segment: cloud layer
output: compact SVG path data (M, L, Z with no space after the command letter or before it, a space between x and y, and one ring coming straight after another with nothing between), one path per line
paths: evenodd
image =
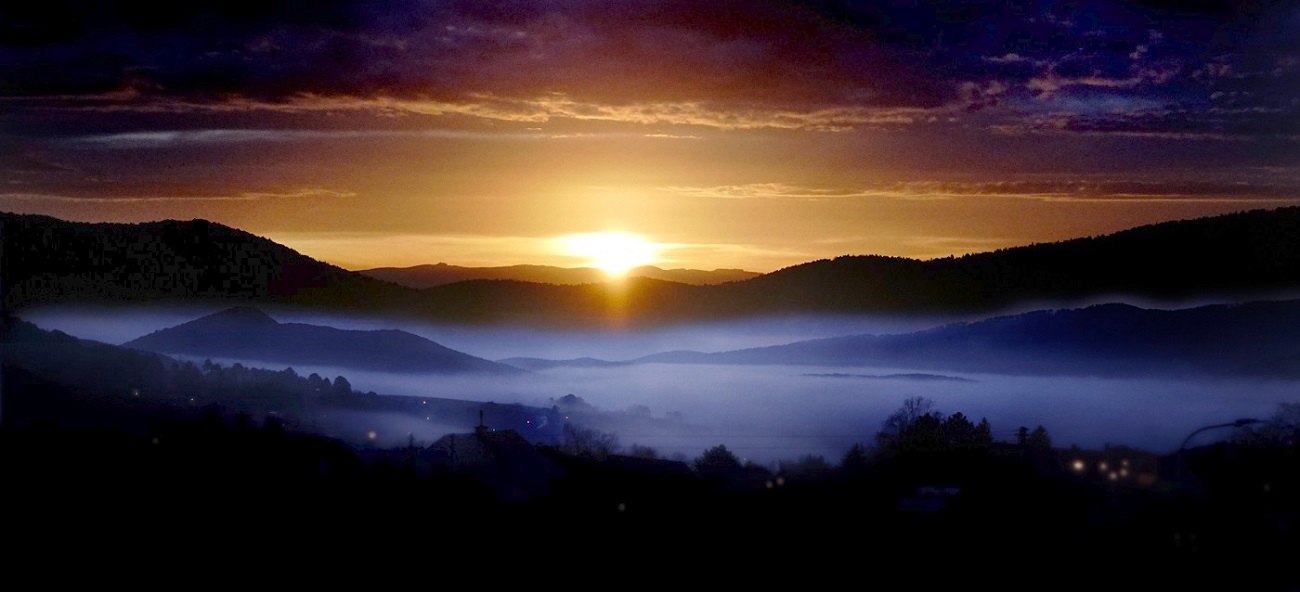
M346 111L526 122L565 120L702 126L726 129L765 127L839 131L881 125L905 125L984 112L975 122L1014 130L1296 139L1295 94L1300 78L1300 9L1290 2L1034 2L1015 6L989 2L878 3L866 2L631 1L613 4L575 0L501 3L337 0L323 3L194 2L171 6L129 1L97 4L89 10L54 1L0 8L0 63L8 74L0 93L14 109L112 109L159 113L250 111Z

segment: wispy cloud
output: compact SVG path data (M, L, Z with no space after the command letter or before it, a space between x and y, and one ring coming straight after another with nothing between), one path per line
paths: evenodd
M511 3L509 9L487 8L474 1L361 3L346 0L308 8L283 3L241 17L203 3L173 11L163 27L111 9L95 13L99 28L115 35L81 35L80 25L90 16L34 7L5 49L9 74L0 93L14 110L66 109L159 114L219 114L363 110L379 115L420 115L501 122L594 121L697 126L726 130L767 128L833 131L914 124L962 102L975 109L997 106L999 95L1028 92L1045 99L1077 89L1149 96L1195 109L1206 91L1247 90L1263 101L1295 96L1293 82L1300 71L1294 8L1287 3L1265 6L1210 3L1170 10L1110 2L1025 7L945 1L921 3L706 3L660 0L638 3L633 19L623 10L581 0Z
M694 197L724 199L785 199L814 200L872 198L915 200L953 199L968 197L995 197L1059 201L1083 201L1134 200L1153 201L1217 200L1239 202L1300 202L1300 186L1288 183L1103 180L1088 179L1062 179L1047 181L915 181L897 182L865 187L814 187L785 183L760 183L703 187L671 186L662 190Z
M131 196L109 195L75 195L29 192L16 192L0 193L0 200L40 202L120 204L160 202L222 202L227 201L246 202L269 200L325 197L353 197L356 193L318 188L303 188L281 192L253 191L227 195L147 195Z
M868 188L819 187L777 182L767 182L736 185L728 185L701 187L681 186L668 186L661 189L675 194L693 197L725 199L778 199L821 200L840 198L890 196L897 196L896 192L882 189Z
M723 130L778 129L840 132L874 127L907 125L956 110L952 105L932 108L844 106L806 109L791 107L742 106L717 102L638 102L614 104L578 100L558 93L528 98L514 98L476 94L455 101L413 98L300 95L281 101L268 102L246 97L227 97L219 101L194 101L171 97L123 98L116 93L99 96L42 97L42 109L115 113L293 113L362 112L382 116L419 116L470 119L530 124L539 124L556 121L605 122L641 125L693 126ZM388 134L418 134L452 137L488 137L488 133L461 130L413 132L404 131L197 130L193 131L136 132L103 136L95 141L172 142L210 142L263 140L267 141Z

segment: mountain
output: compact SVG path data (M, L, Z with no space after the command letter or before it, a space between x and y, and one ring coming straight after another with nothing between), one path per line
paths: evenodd
M711 353L680 351L659 353L628 361L634 363L772 364L789 365L890 367L1017 375L1124 376L1199 375L1225 377L1300 378L1300 299L1206 306L1175 310L1148 309L1116 303L1073 309L1043 310L973 322L954 323L919 332L885 335L867 334L802 341L790 344Z
M418 291L354 273L316 260L267 239L205 220L178 221L170 220L138 224L76 223L45 216L0 213L0 267L3 271L5 309L13 311L29 305L56 302L189 302L204 301L296 304L371 311L409 308L415 301Z
M846 256L792 266L745 282L716 287L717 297L752 314L796 310L827 313L878 312L995 311L1030 303L1128 297L1175 300L1206 297L1243 301L1297 292L1300 281L1300 206L1146 225L1108 235L1032 245L927 261L883 256Z
M804 263L746 280L706 286L693 286L636 277L616 293L600 286L545 286L531 283L481 280L436 286L423 291L431 310L442 319L470 318L486 322L526 322L533 319L573 325L613 319L629 324L657 324L796 314L995 314L1018 308L1064 303L1135 298L1174 301L1194 299L1241 301L1284 297L1300 290L1300 206L1146 225L1109 235L1030 245L963 256L925 260L869 255L849 255Z
M259 423L273 419L294 432L326 435L354 444L374 445L368 430L374 429L376 419L404 416L426 424L436 438L438 429L469 430L486 416L496 427L519 430L540 441L558 440L562 421L553 422L555 429L539 430L535 420L548 409L521 405L441 398L365 393L354 390L344 377L299 376L292 368L268 369L241 365L198 364L157 353L70 336L64 332L47 330L13 315L0 315L0 386L0 415L8 428L35 427L46 433L50 428L91 428L153 436L157 423L186 418L206 418L214 411L232 420ZM231 310L206 322L229 321L232 327L245 322L249 327L274 323L253 309ZM407 445L407 429L392 433L393 444Z
M7 310L48 302L113 301L212 301L254 305L264 303L303 305L370 314L392 314L445 323L539 325L569 329L649 326L775 315L864 314L932 315L938 313L983 316L1052 303L1137 299L1242 301L1275 298L1300 291L1300 206L1147 225L1108 235L1031 245L963 256L924 260L868 255L851 255L808 262L744 280L706 286L639 276L617 283L565 285L501 279L464 280L423 289L404 286L326 264L254 235L202 220L127 224L70 223L46 217L0 214L0 257Z
M572 285L606 283L610 278L601 270L589 267L571 268L537 265L521 265L490 267L465 267L439 263L406 267L386 267L358 270L363 275L417 289L423 289L468 280L508 280L538 283ZM710 285L749 279L762 274L736 269L695 270L691 269L664 269L653 266L641 266L628 271L628 276L649 278L695 285Z
M520 369L457 351L411 333L393 329L361 331L297 323L279 323L256 308L241 306L231 308L173 327L157 331L122 344L130 348L175 355L252 360L281 364L316 365L393 372L518 374Z

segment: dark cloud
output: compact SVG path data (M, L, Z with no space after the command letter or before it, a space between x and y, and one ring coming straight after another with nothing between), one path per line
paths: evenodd
M1024 3L969 1L912 2L684 0L598 2L587 0L478 2L336 0L316 1L155 3L137 1L12 3L0 9L0 97L47 97L68 108L78 96L130 107L183 100L186 109L241 100L273 106L316 97L363 100L376 98L482 104L486 101L530 101L559 96L575 104L572 113L657 103L688 103L718 112L753 114L764 110L806 113L845 108L1005 111L1014 114L1061 112L1074 116L1064 130L1096 131L1129 123L1181 133L1180 118L1207 133L1263 133L1273 118L1295 113L1292 101L1300 75L1300 12L1292 2L1041 1ZM1099 122L1086 103L1113 105L1116 97L1159 104L1178 118L1116 116ZM49 105L11 101L15 108Z

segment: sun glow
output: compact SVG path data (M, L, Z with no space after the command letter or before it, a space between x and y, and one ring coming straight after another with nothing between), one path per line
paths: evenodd
M586 265L602 270L611 277L622 277L633 268L654 263L659 250L659 246L636 234L620 232L602 232L570 235L561 239L563 251L569 255L586 259Z

